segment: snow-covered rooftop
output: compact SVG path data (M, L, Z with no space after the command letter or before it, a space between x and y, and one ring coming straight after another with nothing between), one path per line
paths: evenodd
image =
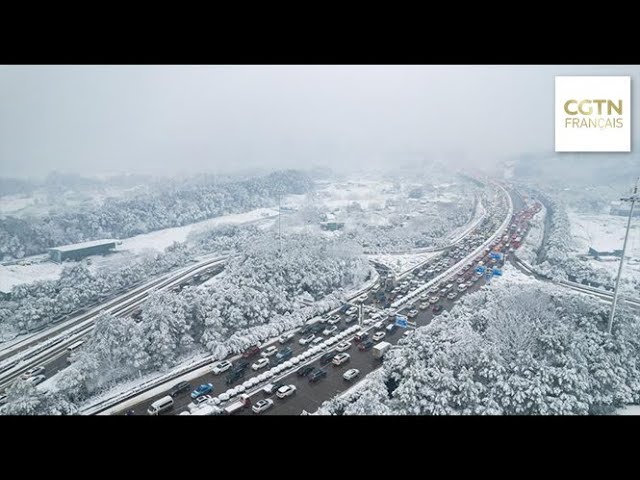
M98 240L84 242L68 245L61 246L52 248L49 250L54 250L62 252L72 251L87 248L98 246L111 244L115 244L117 240L109 239L104 239Z

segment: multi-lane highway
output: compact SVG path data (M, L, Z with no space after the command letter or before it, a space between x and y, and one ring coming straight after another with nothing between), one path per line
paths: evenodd
M46 375L50 376L66 366L70 347L86 338L93 329L96 317L102 312L107 312L117 316L127 316L135 312L151 293L162 290L179 288L190 281L195 277L220 271L223 267L226 257L218 257L204 260L145 284L98 307L46 330L6 346L0 351L0 392L13 382L16 378L31 368L41 365L45 367Z
M513 210L505 206L499 214L495 213L483 219L470 240L459 246L450 247L426 263L415 267L399 280L405 287L402 291L415 291L422 285L440 290L451 284L449 291L457 291L458 298L467 291L475 291L483 285L485 280L474 274L468 266L479 254L482 258L487 255L489 246L507 225ZM371 351L359 351L353 340L353 333L343 339L353 343L347 352L351 355L350 361L336 368L330 363L323 367L327 372L327 376L316 383L310 383L307 378L297 374L301 367L310 364L317 365L319 357L336 346L323 350L266 381L261 382L247 391L254 402L264 397L263 388L269 382L283 382L298 386L297 394L285 400L274 398L274 407L265 413L270 414L300 414L303 410L312 411L321 403L352 385L341 377L343 372L350 368L357 368L361 371L359 379L380 365L373 359ZM434 316L431 302L425 310L417 306L437 294L425 292L423 300L415 298L402 307L389 309L389 304L402 304L402 293L381 292L378 286L359 299L365 312L363 330L368 330L371 337L377 328L376 321L369 320L371 315L381 315L382 330L395 318L395 312L405 313L415 307L419 313L410 320L417 326L427 325ZM200 384L211 383L213 387L212 396L216 396L238 385L247 385L247 380L261 375L265 370L255 372L250 367L260 356L251 357L244 376L228 384L226 373L216 375L208 368L204 374L189 379L190 389L174 396L173 414L198 410L193 408L190 392ZM154 396L141 395L138 402L130 399L118 408L110 408L107 413L122 413L145 414L151 403L167 394L173 386L185 379L181 377L166 383L163 391L154 390ZM304 335L297 331L287 344L293 351L294 358L313 347L300 344L299 340ZM338 331L345 331L354 325L353 321L349 322L347 314L334 311L332 315L339 316ZM472 282L465 292L458 292L457 275L460 271ZM384 340L394 343L406 333L400 329L392 333L387 333ZM445 310L450 308L455 300L440 298L437 303ZM227 360L237 363L239 356ZM278 350L285 347L276 342ZM328 328L329 323L317 323ZM444 271L438 274L433 270ZM272 363L275 357L270 357Z

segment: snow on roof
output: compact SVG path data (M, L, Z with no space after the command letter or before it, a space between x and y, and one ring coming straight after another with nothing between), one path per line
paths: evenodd
M88 248L102 245L115 244L117 240L109 239L103 239L101 240L97 240L84 242L70 245L66 245L52 248L50 250L65 252Z

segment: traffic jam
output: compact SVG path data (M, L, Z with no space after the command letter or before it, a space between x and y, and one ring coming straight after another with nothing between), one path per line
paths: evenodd
M369 291L334 311L310 320L297 331L285 333L277 339L261 346L253 345L235 359L222 360L209 367L209 373L194 380L177 383L165 393L142 402L123 413L130 415L143 414L155 415L162 414L199 415L224 414L298 414L313 407L349 388L367 374L379 367L386 351L404 336L411 335L414 328L426 325L436 316L451 308L456 300L466 292L474 291L501 274L501 268L513 250L518 248L529 227L529 221L541 208L537 202L530 207L513 214L505 234L496 239L469 262L454 270L426 290L425 285L479 248L504 219L504 212L491 214L465 239L424 264L397 278L382 265L376 265L381 280ZM411 298L399 308L392 308L392 303L402 302L404 297ZM319 389L316 385L330 383L325 389Z

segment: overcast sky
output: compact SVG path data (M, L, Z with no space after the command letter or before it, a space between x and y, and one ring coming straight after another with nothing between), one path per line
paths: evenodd
M0 163L2 176L42 176L53 170L89 174L118 172L165 173L228 172L236 168L325 165L333 168L393 162L421 156L484 163L518 153L554 151L553 117L554 75L632 75L633 137L638 139L638 67L518 66L0 66Z

